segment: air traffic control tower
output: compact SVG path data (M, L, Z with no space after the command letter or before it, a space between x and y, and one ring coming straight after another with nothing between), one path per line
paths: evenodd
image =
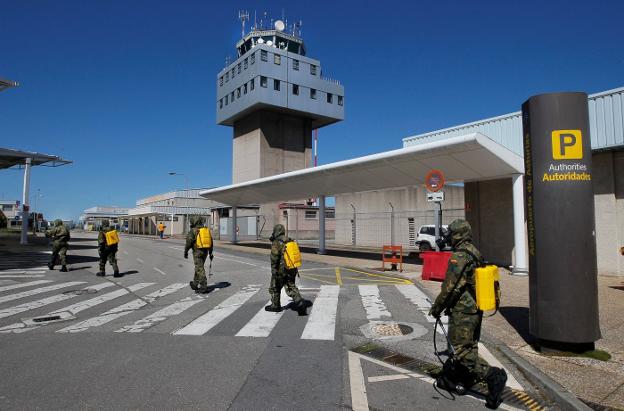
M323 77L320 61L307 57L304 43L301 38L300 25L295 24L289 31L280 19L266 26L254 24L249 33L245 33L243 18L242 38L236 45L238 58L218 73L216 111L217 124L233 127L233 184L243 182L312 166L312 130L317 129L344 119L344 88L339 82Z

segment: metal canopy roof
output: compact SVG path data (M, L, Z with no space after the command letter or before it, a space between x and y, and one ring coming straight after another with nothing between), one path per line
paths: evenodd
M339 194L417 185L424 184L425 175L432 169L438 169L443 171L448 182L474 181L501 178L524 172L523 158L478 132L465 135L432 142L311 168L304 169L218 188L201 191L200 196L234 206L265 203Z
M42 165L52 167L60 166L72 163L72 161L62 159L61 157L46 154L24 151L16 150L5 148L0 148L0 169L10 168L14 166L23 166L27 158L31 158L31 165L35 166Z

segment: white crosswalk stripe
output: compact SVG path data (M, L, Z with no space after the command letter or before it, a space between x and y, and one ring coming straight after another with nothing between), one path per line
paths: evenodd
M336 285L321 285L319 293L310 312L309 318L301 336L302 339L311 340L334 340L340 286Z
M387 309L380 297L379 288L377 285L359 285L358 287L364 308L366 312L367 319L372 320L379 320L383 317L391 318L391 314Z
M273 329L281 318L284 312L269 312L265 310L264 305L258 312L235 336L258 337L268 337ZM288 305L292 300L287 295L284 288L281 289L281 305L284 306ZM269 305L272 303L270 299L267 304Z
M246 286L240 291L228 298L211 310L196 319L184 327L174 332L173 335L202 335L206 333L238 309L260 290L260 286Z
M76 297L77 293L61 293L39 300L22 304L8 308L0 310L0 318L8 317L20 313L39 308L48 305L59 302ZM115 285L111 283L102 283L86 287L82 290L94 289L92 290L98 290Z
M11 301L27 297L34 295L57 290L63 288L84 284L84 281L77 281L73 282L70 282L55 284L49 286L38 288L33 290L25 291L20 293L7 295L0 298L0 303Z
M123 316L127 315L159 298L172 293L186 286L186 283L175 283L148 295L142 298L139 298L112 309L96 317L91 318L74 325L69 326L57 331L60 333L73 333L82 332L94 327L98 327Z
M75 315L80 312L117 298L127 294L130 292L134 292L146 287L155 284L153 283L140 283L129 286L127 289L121 289L98 296L48 313L50 315L66 312ZM23 322L19 322L0 328L0 333L20 333L27 332L45 325L45 323L34 327L27 327Z
M434 317L427 315L430 309L432 304L427 295L415 285L396 285L396 287L401 294L416 306L418 310L422 313L426 320L431 323L434 324L436 321ZM442 323L446 326L448 325L448 317L443 316L440 318ZM437 332L441 334L443 333L441 329L437 328Z
M28 287L53 282L50 280L35 280L37 281L33 281L25 283L14 284L7 286L0 287L0 292L8 291L10 290Z
M122 332L139 333L165 320L170 317L180 314L194 305L203 301L202 299L192 299L191 297L187 297L156 312L146 317L135 322L134 324L125 326L120 329L116 330L116 332Z

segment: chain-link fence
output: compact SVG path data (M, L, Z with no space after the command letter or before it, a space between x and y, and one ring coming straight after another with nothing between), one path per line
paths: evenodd
M336 213L332 210L327 210L325 222L325 238L328 245L334 244L339 246L366 247L378 248L384 245L401 245L406 249L418 249L417 239L420 228L426 225L435 225L436 215L436 210L353 213ZM279 223L285 225L288 236L303 244L318 245L319 237L319 230L318 211L313 209L289 209L279 213L273 213L265 215L243 216L237 217L238 237L239 241L268 239L272 232L274 225ZM465 218L464 209L443 209L442 214L442 224L446 225L458 218ZM221 218L219 230L220 238L226 240L231 238L232 229L231 218Z

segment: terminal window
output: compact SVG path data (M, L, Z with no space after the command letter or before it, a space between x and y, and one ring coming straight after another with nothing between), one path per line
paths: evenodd
M234 78L236 73L235 72L235 68L232 68L231 71L231 77Z
M338 96L338 105L342 106L343 104L343 96Z
M232 91L230 96L231 102L234 102L235 96L235 95L234 91Z
M280 89L280 81L278 80L274 80L274 90L279 91Z
M316 65L312 65L311 63L310 68L310 74L312 75L316 75L317 68Z
M248 58L245 58L244 61L244 69L247 69L248 67Z
M267 77L261 76L260 79L260 86L266 88L267 86Z
M229 73L230 72L226 73L225 77L225 81L228 82L229 80Z
M237 68L238 74L242 73L241 72L241 63L238 63Z
M295 95L299 95L299 85L295 84L293 84L292 90L292 94Z
M223 108L223 99L220 99L219 103L220 107L219 107L220 109Z
M228 103L228 95L226 95L225 98L225 104L227 107Z
M250 84L250 91L253 91L254 89L255 83L255 79L251 79Z
M297 70L298 72L299 68L299 61L293 59L293 70Z
M310 89L310 98L312 99L316 99L316 89Z
M243 94L247 94L247 91L248 87L246 82L243 86Z
M274 64L279 65L281 64L281 56L278 54L274 54Z
M241 96L241 89L240 86L237 90L237 96L235 97L240 98Z
M329 93L327 93L327 103L333 103L333 94Z
M305 210L305 219L316 219L317 215L317 214L316 210Z
M219 80L219 86L222 86L224 81L224 79L222 75Z
M255 62L255 53L253 53L252 55L251 53L250 60L250 64L252 64L252 66Z
M265 50L261 50L261 60L264 61L268 61L268 52Z

